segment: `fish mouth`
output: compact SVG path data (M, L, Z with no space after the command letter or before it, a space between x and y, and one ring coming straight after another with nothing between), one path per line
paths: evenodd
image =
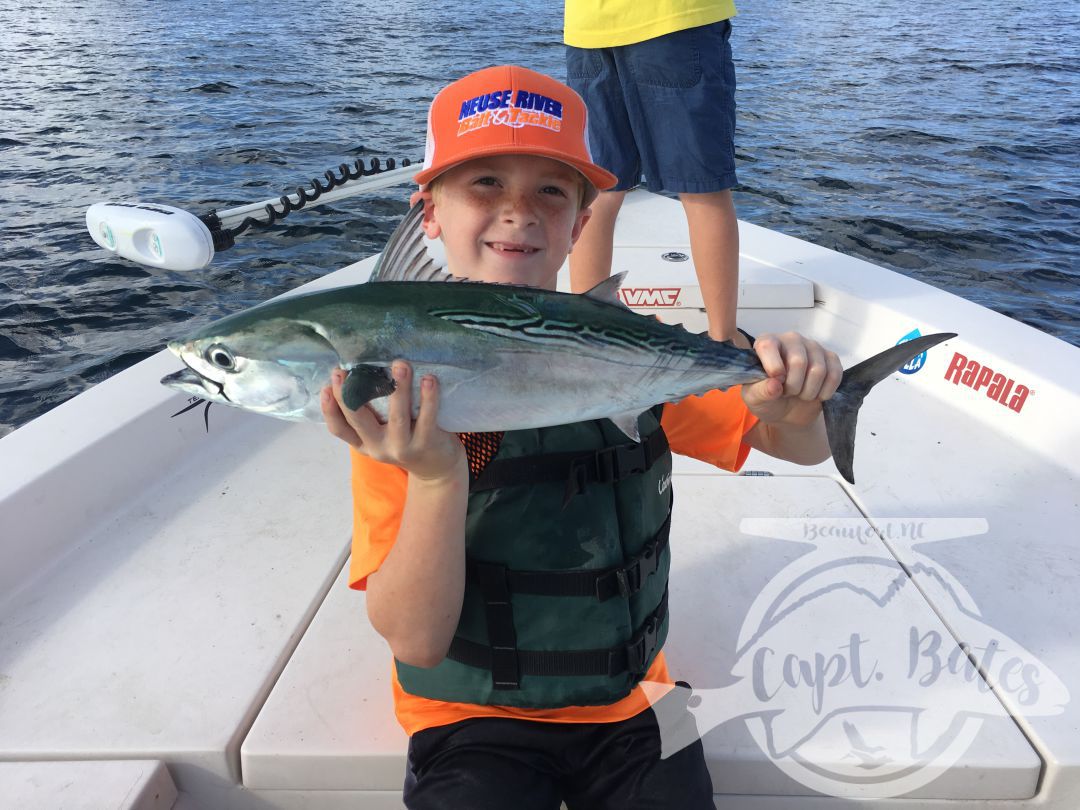
M224 389L223 385L198 373L189 367L185 367L184 369L164 377L159 381L163 385L187 393L204 394L212 398L217 397L231 402Z

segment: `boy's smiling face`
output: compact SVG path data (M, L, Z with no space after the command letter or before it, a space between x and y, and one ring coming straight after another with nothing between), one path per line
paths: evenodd
M499 282L554 289L557 273L592 212L581 206L583 177L572 167L553 159L531 155L501 155L470 160L446 171L437 179L435 192L425 201L424 230L429 238L442 238L451 274L477 281Z

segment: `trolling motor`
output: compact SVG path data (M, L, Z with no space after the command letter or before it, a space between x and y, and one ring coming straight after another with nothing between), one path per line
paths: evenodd
M373 158L368 166L358 159L352 166L341 164L336 175L332 169L324 172L325 182L315 177L310 182L310 188L298 185L295 193L241 206L221 212L214 210L199 216L169 205L141 203L94 203L86 211L86 224L91 237L101 247L144 266L175 271L197 270L207 266L216 253L233 246L235 238L254 225L266 227L318 200L322 204L359 194L394 186L408 181L415 172L410 159L403 159L399 168L393 158L388 158L384 167L378 158Z

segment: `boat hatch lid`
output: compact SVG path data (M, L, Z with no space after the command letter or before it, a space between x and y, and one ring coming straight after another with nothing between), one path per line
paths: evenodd
M616 222L611 272L628 272L620 293L623 301L636 310L659 314L666 309L704 309L704 304L697 278L685 215L678 201L641 192L634 192L627 195ZM815 302L815 290L812 282L786 266L772 263L745 252L740 254L738 305L739 309L767 309L812 308ZM570 291L568 261L559 273L559 290ZM740 223L740 229L747 229L746 223Z
M620 296L624 303L636 310L661 311L667 309L704 309L705 305L689 248L660 247L620 247L615 249L613 257L613 272L627 271L627 275L620 289ZM775 309L810 308L814 306L814 286L809 280L742 255L739 264L739 287L737 305L739 309ZM562 275L568 278L569 274L567 269Z
M31 560L12 555L15 564L25 564L22 587L7 598L0 611L0 759L160 759L166 761L181 792L199 794L211 783L236 782L239 740L347 556L351 525L348 454L319 425L286 423L213 406L207 433L200 409L170 418L186 401L175 394L120 430L102 431L88 458L61 463L1 505L5 527L22 539L53 536L53 516L73 511L88 521L81 533L72 528L68 546L53 549L54 563L35 572ZM156 364L142 363L92 389L114 401L114 420L132 401L158 391ZM14 433L29 438L61 426L72 437L101 428L102 419L82 423L83 409L62 407ZM64 510L64 499L87 498L101 487L101 499L113 498L93 520L85 502ZM173 441L188 454L178 462L168 448Z
M890 774L920 769L910 750L912 737L939 744L947 734L970 733L972 727L956 720L955 706L978 706L987 712L949 770L929 775L910 795L946 799L1018 799L1035 795L1041 760L991 693L981 690L982 681L942 674L913 693L905 668L896 669L909 643L908 628L938 635L943 656L956 649L955 641L877 538L870 539L868 523L858 536L829 538L832 562L808 580L804 567L811 545L763 535L770 520L814 514L860 522L861 516L837 482L825 477L754 477L676 472L673 483L680 504L672 524L671 630L665 650L672 676L690 681L699 700L694 712L716 789L725 794L804 797L815 792L783 767L802 756L831 772L862 779L876 761ZM394 719L391 702L391 653L365 619L364 594L347 589L344 574L329 594L240 747L244 785L253 790L396 790L401 786L408 740ZM868 686L826 689L818 711L812 686L781 689L786 655L793 667L821 652L835 669L853 634L860 634L861 677ZM763 660L761 678L768 692L778 690L774 701L755 696L753 667L756 658ZM918 727L910 704L915 696L929 708ZM787 758L767 754L769 736Z
M109 808L113 810L165 810L175 805L177 790L166 766L160 761L144 760L0 762L0 794L4 806L21 810L55 810L59 808Z

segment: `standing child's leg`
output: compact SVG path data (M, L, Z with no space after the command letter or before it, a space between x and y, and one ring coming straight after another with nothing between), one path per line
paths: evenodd
M736 316L739 270L739 236L736 214L730 189L711 193L683 193L679 195L688 221L692 255L708 319L710 337L716 340L729 340L736 334Z
M576 293L583 293L608 278L612 270L613 238L615 222L626 192L622 191L601 192L591 206L592 216L584 228L569 257L571 289Z
M619 180L613 190L602 192L590 206L593 214L569 256L571 290L578 293L587 291L610 276L612 269L613 238L615 222L627 190L637 186L641 179L642 170L613 49L604 48L584 49L566 46L567 84L581 96L587 105L590 145L595 162L614 173Z
M738 288L738 229L730 190L737 185L734 142L735 126L735 74L730 45L731 21L724 21L682 30L612 50L621 81L638 155L650 190L678 193L687 217L692 252L708 318L710 336L726 340L734 335Z

